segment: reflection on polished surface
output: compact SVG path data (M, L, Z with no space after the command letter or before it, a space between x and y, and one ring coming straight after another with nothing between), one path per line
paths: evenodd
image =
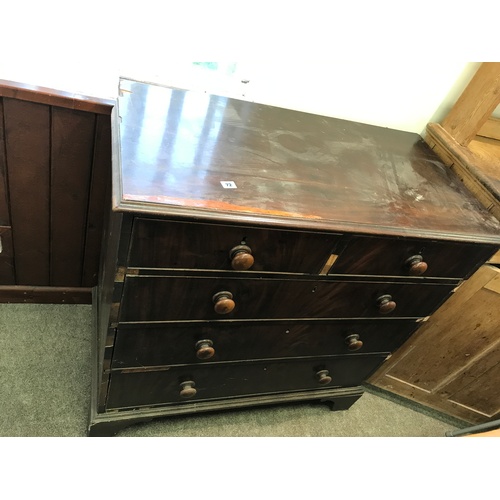
M119 102L122 194L121 202L146 201L168 213L168 207L193 207L213 213L258 213L277 218L301 217L311 220L333 220L389 228L415 228L432 230L437 221L459 235L466 232L471 220L489 234L496 223L484 216L474 199L467 195L464 204L464 188L417 134L398 131L196 92L179 90L122 79ZM236 188L224 189L223 181L231 181Z
M139 189L154 185L166 185L175 186L183 177L197 178L201 183L194 184L191 192L193 196L201 196L203 192L203 180L210 163L221 125L221 120L227 99L202 93L186 93L179 90L133 84L131 88L132 94L142 97L136 100L120 99L124 104L120 111L123 122L134 121L134 127L124 128L127 132L123 135L122 148L122 155L130 160L132 166L140 165L141 175L136 181L135 188ZM156 168L160 164L171 168ZM124 170L126 174L133 173L129 170ZM198 184L200 189L195 189Z

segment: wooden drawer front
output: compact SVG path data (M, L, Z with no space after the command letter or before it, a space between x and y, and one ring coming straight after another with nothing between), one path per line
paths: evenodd
M149 277L128 277L125 281L122 305L120 309L120 321L158 321L181 320L315 318L392 317L425 317L435 310L454 288L450 285L373 282L360 282L257 279L182 277ZM214 309L213 297L219 292L231 292L235 306L229 314L217 314ZM382 315L377 305L378 298L389 295L396 304L396 309L387 315Z
M128 267L233 270L229 251L243 243L250 248L254 262L249 271L258 271L304 273L319 273L330 255L341 235L330 233L315 233L205 224L162 221L137 218L134 223Z
M358 386L385 360L386 355L352 355L336 357L247 363L225 363L206 365L193 365L172 367L163 371L152 371L129 373L112 372L107 405L107 409L181 403L185 401L197 401L209 399L313 389ZM196 395L188 400L180 396L181 383L190 380L195 382ZM333 380L327 385L320 384L317 373L325 369Z
M427 270L419 276L428 277L439 277L458 278L467 277L495 252L496 246L467 243L446 242L429 240L384 238L364 236L353 236L342 251L339 251L339 256L330 269L329 274L381 275L390 276L410 276L410 265L406 262L414 256L420 256L427 265Z
M15 276L12 241L12 232L10 227L6 226L0 226L0 285L11 285L15 284Z
M133 367L155 366L257 359L297 357L358 353L390 352L402 345L418 325L414 320L396 320L360 321L342 321L314 324L303 322L263 322L247 323L235 322L212 324L175 323L159 327L119 327L114 347L112 368L117 369Z

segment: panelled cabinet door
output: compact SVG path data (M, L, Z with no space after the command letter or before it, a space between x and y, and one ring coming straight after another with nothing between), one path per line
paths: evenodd
M111 102L39 87L35 90L21 84L0 81L0 227L10 228L10 235L4 235L4 254L0 253L0 285L22 285L23 290L11 288L2 290L0 302L91 302L90 288L97 284L104 215L111 174Z
M394 392L472 423L486 422L500 417L500 392L497 387L500 376L500 269L485 264L468 280L461 285L455 293L419 330L398 353L383 366L370 380L373 385Z

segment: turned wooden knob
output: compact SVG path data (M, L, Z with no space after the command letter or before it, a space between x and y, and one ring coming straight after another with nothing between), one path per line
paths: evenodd
M316 373L317 381L318 379L319 384L324 385L331 383L332 379L329 375L329 371L327 370L321 370Z
M420 255L415 255L406 260L405 264L408 269L409 275L414 276L419 276L423 274L427 271L428 267L427 263L423 261L423 257Z
M230 292L224 291L219 292L213 296L213 301L215 305L214 309L217 314L227 314L231 312L235 307L235 303L233 300L233 296Z
M252 250L248 246L244 245L238 245L230 250L230 256L232 268L236 270L247 270L251 268L254 263L254 258L252 254Z
M195 345L197 359L198 358L202 360L209 359L214 356L215 352L212 341L207 339L198 341Z
M196 395L197 391L195 388L195 382L193 381L185 381L180 384L181 389L180 392L180 396L183 398L190 398Z
M396 302L393 301L391 295L382 295L384 296L380 296L377 300L377 307L379 308L379 312L382 314L387 314L393 311L396 307Z
M360 339L359 335L357 334L350 334L345 338L345 342L347 345L349 351L356 351L362 348L363 347L363 343Z

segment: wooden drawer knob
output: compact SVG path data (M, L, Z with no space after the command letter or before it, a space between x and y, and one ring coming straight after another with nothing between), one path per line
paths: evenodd
M214 309L217 314L227 314L231 312L235 307L235 303L233 300L233 296L230 292L224 291L219 292L213 296L213 301L215 305Z
M232 268L236 270L247 270L251 268L254 263L254 259L251 248L245 245L238 245L230 250L230 256Z
M393 301L391 295L382 295L384 296L380 296L377 300L377 306L379 310L380 314L386 314L390 313L395 310L396 306L396 302Z
M409 275L414 276L419 276L423 274L427 271L428 267L427 263L423 261L423 257L420 255L415 255L406 260L405 264L408 269Z
M347 345L349 351L356 351L362 348L363 347L363 343L360 339L359 335L357 334L350 334L345 338L345 342Z
M332 379L329 375L329 371L327 370L321 370L316 373L316 377L319 383L319 384L324 385L331 383Z
M190 398L196 395L197 391L195 388L195 382L193 381L185 381L180 384L180 396L183 398Z
M209 359L213 357L215 353L215 349L213 347L213 341L206 339L198 341L195 345L196 353L197 358L203 360Z

